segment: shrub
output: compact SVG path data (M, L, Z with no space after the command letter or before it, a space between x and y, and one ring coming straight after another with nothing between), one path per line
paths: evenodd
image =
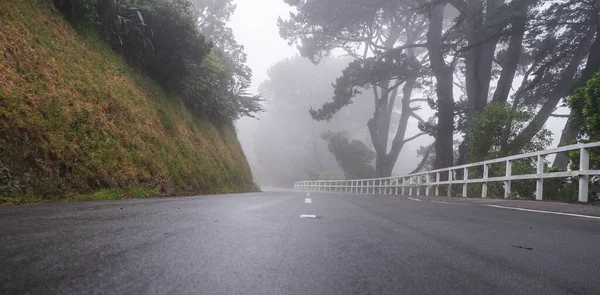
M551 143L551 132L544 128L526 145L520 151L513 151L513 143L516 137L530 120L534 114L527 111L512 108L508 105L495 103L489 105L469 123L468 158L470 162L477 162L507 156L513 153L526 153L544 149ZM512 182L512 196L523 198L534 198L535 182L526 180ZM513 162L512 175L535 174L537 165L534 160L525 159ZM504 197L504 189L502 183L492 183L488 188L488 197ZM504 176L506 165L502 163L493 165L489 172L490 176Z
M595 142L600 141L600 72L597 72L591 79L587 81L586 86L576 90L575 94L569 99L568 103L572 110L572 115L571 120L573 125L580 128L580 132L578 142L584 143L587 142ZM596 176L590 178L589 194L591 202L600 200L600 178ZM589 163L590 169L595 170L600 169L600 152L596 149L591 149ZM569 157L572 162L571 168L575 170L579 169L579 151L573 151L569 153Z
M251 71L245 64L246 60L241 46L236 47L234 53L225 53L211 44L200 31L198 24L199 16L191 1L187 0L75 0L65 1L55 0L55 6L68 15L71 21L80 27L100 34L129 64L153 78L164 87L181 95L187 107L198 117L211 119L216 123L227 123L242 116L253 117L254 113L262 111L260 96L248 95L245 91L250 84Z
M347 131L339 131L334 133L330 131L322 134L322 138L328 142L328 149L335 157L339 166L344 172L346 179L360 179L369 178L374 176L374 169L371 163L375 157L375 153L366 146L362 141L354 139L350 140L348 137Z

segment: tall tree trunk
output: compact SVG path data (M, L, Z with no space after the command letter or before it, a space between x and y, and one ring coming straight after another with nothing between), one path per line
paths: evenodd
M460 13L467 19L467 32L468 48L466 56L466 75L467 103L467 120L471 121L477 113L483 110L487 105L492 72L491 72L496 48L499 38L495 35L503 28L493 23L497 22L496 16L498 8L503 4L503 0L486 0L486 12L483 16L483 4L481 0L469 0L467 4L468 9ZM468 151L467 144L469 138L468 127L465 131L465 138L459 147L459 155L458 164L465 164Z
M570 90L570 95L577 89L584 86L589 79L600 69L600 55L594 53L600 52L600 26L596 26L596 38L591 47L585 67L580 77L576 83L574 83ZM558 147L571 144L575 139L576 141L580 129L576 126L572 126L570 117L562 132ZM558 153L553 163L553 167L565 170L567 167L569 162L568 153Z
M483 11L483 4L481 0L468 0L469 9L467 15L463 15L467 18L467 30L468 48L466 62L466 82L468 106L468 118L472 118L475 114L484 109L487 103L491 78L491 71L496 47L499 39L496 35L498 30L503 28L493 23L498 21L496 18L497 9L503 4L503 0L487 0L485 17L482 15Z
M572 126L570 118L566 123L563 129L560 140L558 145L559 147L568 145L576 139L579 131L577 127ZM569 162L568 153L564 152L562 153L558 153L553 163L553 167L558 168L562 170L566 170Z
M401 113L396 134L392 142L392 146L388 155L387 156L387 160L391 163L393 168L405 143L405 136L408 125L408 121L410 118L411 111L410 108L410 101L412 94L416 81L416 76L415 78L408 80L403 87L402 92L403 92L402 105ZM391 176L391 169L390 174L386 176Z
M434 147L434 144L432 144L428 147L427 147L425 152L421 161L418 165L410 174L412 174L422 171L426 164Z
M587 35L577 47L569 63L565 69L561 74L559 81L551 92L547 101L543 104L541 108L536 114L532 120L515 139L511 148L513 152L519 152L543 127L551 115L562 98L569 94L574 82L574 77L581 62L588 55L590 48L590 42L595 30L594 31L590 30Z
M384 157L377 156L376 163L376 177L387 177L391 176L394 167L394 163L393 163L388 159L387 155L382 156Z
M528 7L535 1L521 1L520 5L517 9L517 12L512 22L512 26L509 44L506 53L506 57L505 61L502 65L502 69L492 101L495 103L506 103L512 86L522 51L524 35L526 28Z
M427 35L427 46L429 51L431 67L437 81L436 92L438 96L438 120L435 145L436 152L435 163L435 168L442 168L452 166L453 162L453 144L454 122L453 74L453 69L445 64L441 45L442 41L442 35L444 7L443 3L433 7L429 13L429 29ZM443 179L447 179L447 175L442 175Z
M512 20L512 28L508 47L506 53L506 60L502 65L502 69L492 101L494 103L506 103L512 86L522 51L524 35L526 28L527 19L526 17L528 7L533 4L536 0L522 0L516 10L516 14ZM458 164L465 164L468 160L468 129L465 133L465 140L459 145L459 155ZM487 149L491 148L491 141L488 145ZM473 106L473 112L477 109ZM489 80L487 86L489 89Z

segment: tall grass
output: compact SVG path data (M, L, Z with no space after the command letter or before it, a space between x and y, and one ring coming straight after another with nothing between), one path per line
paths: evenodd
M179 98L167 93L153 81L133 70L105 43L93 34L78 33L45 1L2 0L0 4L0 99L0 167L9 171L11 191L0 192L0 195L31 195L49 198L88 194L108 189L125 190L141 186L157 194L214 193L247 191L255 189L247 162L231 124L218 126L193 116Z

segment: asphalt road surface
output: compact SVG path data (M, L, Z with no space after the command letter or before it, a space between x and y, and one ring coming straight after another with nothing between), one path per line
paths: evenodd
M600 294L600 220L489 207L478 204L438 203L404 197L314 193L307 197L305 193L279 191L251 194L0 207L0 294Z

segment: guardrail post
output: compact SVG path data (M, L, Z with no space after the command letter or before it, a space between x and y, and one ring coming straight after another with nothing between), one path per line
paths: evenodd
M452 184L454 173L454 171L453 170L449 170L448 173L448 182L449 180L447 191L447 196L450 197L452 196Z
M425 195L428 196L430 195L430 175L428 172L425 177L426 184L425 189Z
M371 194L376 194L376 182L374 179L371 183Z
M537 179L536 184L536 200L542 200L543 198L543 177L542 179L541 177ZM540 175L544 173L544 157L540 154L537 158L537 174Z
M439 196L439 188L440 176L440 172L436 172L436 182L437 184L435 186L435 196Z
M504 198L508 198L511 194L511 180L506 180L504 183ZM505 176L508 177L512 176L512 161L508 160L506 162L506 171Z
M467 190L468 172L468 167L465 167L463 170L463 179L464 183L462 189L462 197L467 197Z
M580 174L579 179L578 202L588 202L588 193L589 179L589 175L585 174L586 175ZM580 148L580 171L585 171L589 170L589 149L585 148Z
M483 166L483 173L482 192L482 198L487 198L487 182L489 171L489 165L484 163Z
M385 195L388 195L388 190L389 184L388 186L389 179L385 179L383 180L384 186L383 191Z
M405 177L402 177L401 180L401 195L405 195Z

